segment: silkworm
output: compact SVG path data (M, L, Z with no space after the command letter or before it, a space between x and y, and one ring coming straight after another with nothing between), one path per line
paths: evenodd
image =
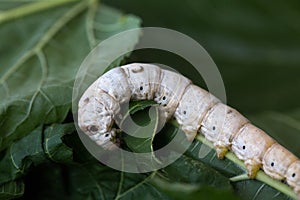
M266 174L275 179L280 180L286 180L287 184L294 189L300 198L300 160L288 150L283 147L262 130L255 126L247 119L236 110L224 104L217 98L210 93L195 85L187 78L178 73L163 69L153 64L133 63L112 69L101 76L86 90L79 101L78 108L78 124L81 130L100 146L110 150L118 147L118 140L116 140L116 129L112 128L116 119L120 117L120 109L123 104L131 100L153 100L160 105L159 108L162 111L164 118L169 119L173 116L177 121L181 128L185 133L188 140L192 141L198 132L201 132L207 140L211 141L216 149L217 155L221 160L228 150L232 151L237 157L245 163L250 178L254 178L259 169L263 169Z

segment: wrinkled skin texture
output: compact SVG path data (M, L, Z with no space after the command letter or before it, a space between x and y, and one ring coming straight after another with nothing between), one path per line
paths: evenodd
M154 65L146 64L141 65L139 64L128 64L130 65L125 65L120 68L123 68L126 75L129 86L131 93L131 99L136 100L151 100L154 98L154 94L157 90L158 86L160 82L161 69L158 67Z
M115 135L115 131L111 129L114 121L114 114L120 112L120 106L111 96L104 92L97 89L95 85L91 85L87 90L82 97L79 102L78 109L78 123L81 130L86 134L94 141L102 146L108 147L109 148L115 146L111 141L113 140Z
M131 97L131 93L126 76L125 71L121 68L114 68L107 72L98 79L96 81L96 86L99 91L101 91L105 92L115 99L119 104L129 101Z

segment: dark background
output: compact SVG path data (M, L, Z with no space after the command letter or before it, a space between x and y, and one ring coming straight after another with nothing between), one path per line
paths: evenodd
M270 110L284 112L293 112L299 108L300 70L300 3L296 1L238 1L234 0L226 1L189 1L160 1L156 0L148 1L132 0L128 1L114 0L106 1L104 3L140 17L143 21L142 26L153 26L169 28L179 31L198 41L209 53L219 68L225 84L228 104L236 108L245 114L251 115ZM133 54L130 60L144 60L155 61L175 66L185 64L183 60L167 53L151 51L144 51Z

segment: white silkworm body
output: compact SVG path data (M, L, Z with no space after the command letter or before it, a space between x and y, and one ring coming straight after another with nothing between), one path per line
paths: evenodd
M227 151L231 150L240 160L244 161L247 168L249 177L254 178L259 169L263 169L267 175L275 179L281 180L285 179L288 183L300 197L300 160L289 151L279 144L262 130L252 124L236 110L222 103L215 96L195 85L187 78L177 73L163 69L155 65L139 63L133 63L112 69L98 78L85 92L79 101L78 112L78 123L83 132L105 149L113 149L118 145L115 139L116 134L116 130L112 128L113 124L120 112L120 106L125 103L131 100L153 100L159 104L159 108L166 119L175 118L189 140L193 140L196 135L200 130L206 139L212 142L216 149L219 158L223 158Z

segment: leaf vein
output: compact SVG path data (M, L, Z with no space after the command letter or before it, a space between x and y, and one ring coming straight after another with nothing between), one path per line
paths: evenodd
M264 185L261 185L259 189L257 191L252 199L253 200L255 200L258 195L265 186L267 184L262 184Z
M149 179L153 178L153 177L156 173L155 171L153 172L146 178L132 187L125 191L117 197L120 198L124 196L128 193L134 190L139 187L143 184L147 182Z
M97 10L98 6L98 1L96 0L92 0L89 5L89 6L86 19L86 29L88 41L91 49L95 47L97 42L96 43L96 39L94 31L94 23Z
M81 2L72 7L71 9L54 23L44 35L36 44L32 49L23 54L23 56L19 59L16 62L12 67L10 67L8 71L1 77L0 82L3 85L4 82L21 67L23 63L24 63L35 54L39 52L54 36L58 32L70 21L85 9L87 4L87 1L81 1Z

